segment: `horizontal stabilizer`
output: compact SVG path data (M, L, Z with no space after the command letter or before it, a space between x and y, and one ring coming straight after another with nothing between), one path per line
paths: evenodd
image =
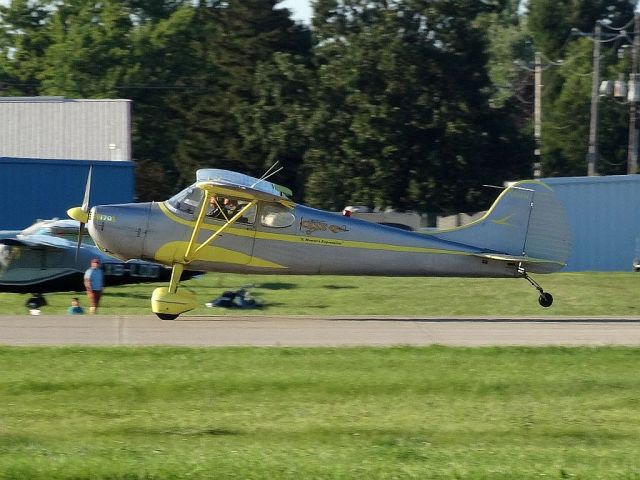
M520 256L499 254L478 253L480 254L472 254L474 256L491 260L496 260L506 262L514 263L514 265L522 265L527 271L531 271L537 273L551 273L565 266L565 263L551 260L535 258L525 255Z

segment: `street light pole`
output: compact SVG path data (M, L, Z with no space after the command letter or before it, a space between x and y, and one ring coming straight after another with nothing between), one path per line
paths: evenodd
M630 108L629 119L629 135L627 165L627 174L633 174L638 173L638 145L639 141L638 136L638 103L640 100L637 95L638 93L636 85L638 78L638 58L640 50L640 13L636 12L634 15L634 25L632 55L632 67L630 76L629 89Z
M542 174L541 151L541 133L542 111L541 105L542 97L542 73L541 52L535 52L535 59L534 82L535 86L534 91L534 133L535 147L534 154L535 158L533 168L533 174L534 178L540 178Z
M595 28L594 37L593 66L591 104L590 130L589 139L589 144L587 156L588 172L589 176L597 175L596 167L597 153L598 110L600 74L600 48L601 26L598 20Z

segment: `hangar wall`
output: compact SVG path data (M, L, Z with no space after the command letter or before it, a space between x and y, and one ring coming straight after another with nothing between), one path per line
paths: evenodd
M118 203L131 202L134 197L134 165L131 159L131 101L124 99L66 99L62 97L0 97L0 230L21 229L32 224L35 220L66 216L66 209L82 204L89 167L93 166L91 204Z
M130 111L131 101L123 99L66 99L62 97L0 97L0 156L31 158L95 160L131 160L130 121Z
M565 206L571 227L573 248L567 267L562 271L631 271L634 257L640 254L637 250L640 246L640 175L619 175L598 177L570 177L548 178L541 180L552 187Z
M66 218L66 209L82 204L89 168L93 165L90 205L131 202L134 197L134 161L121 161L117 162L103 161L14 158L0 157L0 224L0 230L22 229L32 224L37 219Z

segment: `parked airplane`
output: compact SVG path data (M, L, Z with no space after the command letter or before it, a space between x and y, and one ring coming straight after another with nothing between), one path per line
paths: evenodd
M101 249L122 259L139 258L172 266L173 273L168 286L155 289L151 299L152 311L162 319L173 319L196 306L194 295L178 289L180 275L187 269L223 272L283 274L325 274L405 276L523 277L539 291L539 303L546 308L552 304L554 298L530 277L528 273L551 273L564 267L570 251L570 242L565 212L550 187L538 181L519 182L505 189L482 219L457 229L413 232L376 224L296 204L289 197L292 193L284 187L239 173L216 169L197 170L196 183L164 202L93 206L89 212L87 199L90 186L88 181L84 205L68 210L70 217L87 224L90 235Z
M171 269L162 265L145 261L135 260L126 263L102 252L96 247L88 233L82 236L80 248L76 254L79 223L74 220L63 220L54 219L39 221L22 231L0 231L0 291L19 293L43 293L63 291L84 291L83 276L92 258L99 258L105 273L105 285L115 285L168 280L171 275ZM189 276L199 272L189 272Z

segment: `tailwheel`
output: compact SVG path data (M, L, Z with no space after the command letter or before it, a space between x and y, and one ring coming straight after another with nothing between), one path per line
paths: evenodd
M531 285L539 291L540 295L538 300L540 305L545 308L550 307L553 303L553 296L549 293L544 291L540 285L529 276L524 267L520 266L518 269L518 274L525 278Z
M550 293L544 292L540 294L539 299L539 304L543 307L549 307L552 305L553 301L553 297Z

